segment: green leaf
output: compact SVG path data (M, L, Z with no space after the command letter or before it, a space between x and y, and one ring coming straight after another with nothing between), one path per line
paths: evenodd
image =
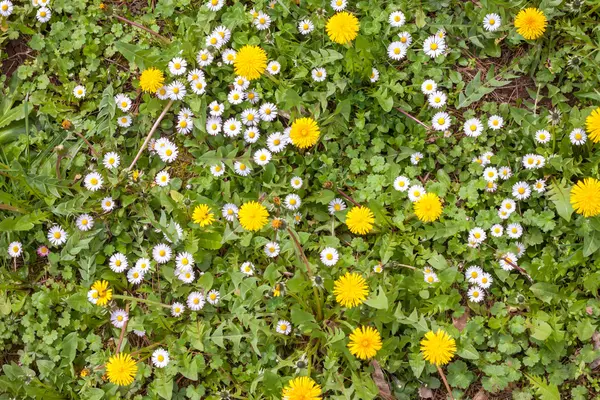
M559 286L548 283L542 282L538 282L530 287L530 289L536 297L543 301L547 303L551 303L552 299L556 298L559 293Z
M545 341L553 332L552 328L547 322L540 320L534 320L534 324L531 330L532 330L531 337L541 341Z
M546 378L542 377L525 374L534 389L540 400L559 400L561 399L559 390L557 385L551 384L547 382Z
M384 290L381 285L378 288L377 295L369 297L365 302L368 306L378 309L382 310L386 310L388 307L388 300Z
M132 44L119 41L120 42L115 43L115 46L120 53L131 63L135 64L142 70L151 67L156 66L160 59L160 55L156 51L152 50L143 49L139 46Z
M461 343L457 352L458 355L462 358L472 360L478 360L480 357L479 353L475 347L470 343Z
M573 211L570 201L570 189L563 184L556 181L553 181L551 184L548 192L551 200L554 204L556 208L557 212L561 217L567 221L570 221Z
M197 234L198 244L201 248L213 250L217 250L221 248L223 239L222 235L216 232L201 232Z

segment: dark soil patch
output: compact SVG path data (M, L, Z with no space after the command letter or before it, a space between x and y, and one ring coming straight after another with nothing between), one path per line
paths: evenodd
M35 51L27 46L29 38L25 37L18 37L20 38L8 41L4 49L4 51L6 58L2 60L2 64L0 67L0 72L10 78L20 65L22 65L28 57L35 58Z

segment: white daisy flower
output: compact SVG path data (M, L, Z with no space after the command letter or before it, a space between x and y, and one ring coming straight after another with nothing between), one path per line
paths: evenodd
M512 188L512 196L520 200L524 200L530 197L531 191L530 186L525 182L522 181L515 183Z
M270 151L274 153L279 153L285 148L288 143L284 135L279 132L274 132L267 137L267 146Z
M506 166L502 167L500 167L499 171L499 175L500 179L505 180L509 179L512 175L512 172L510 167Z
M578 146L582 145L586 142L587 138L587 135L583 129L579 128L574 128L571 132L569 136L571 143Z
M536 166L538 169L543 167L545 164L545 159L544 157L540 155L536 155Z
M424 281L429 284L431 284L439 282L438 275L432 272L431 273L425 274L424 275Z
M95 305L96 303L97 305L98 297L98 291L93 289L89 291L88 290L87 297L89 302Z
M370 82L373 83L377 82L379 79L380 75L379 71L375 68L372 68L372 73L370 77Z
M186 252L181 252L177 254L176 259L176 267L181 268L191 268L195 265L195 261L193 257L190 253Z
M303 181L300 177L296 176L290 180L290 185L291 185L293 189L299 189L302 187Z
M302 215L298 212L293 214L293 221L295 225L297 225L301 222L302 218Z
M314 30L314 25L310 20L307 19L301 20L298 25L298 29L299 31L302 35L306 35L310 33Z
M503 226L499 224L495 224L490 228L490 232L492 236L497 237L501 237L503 234Z
M66 241L68 236L66 232L60 226L56 225L55 225L49 229L47 236L48 239L53 245L58 246L64 244Z
M207 84L205 80L204 79L200 79L195 81L190 84L191 89L194 94L201 95L205 93Z
M258 128L257 127L253 127L251 126L246 129L244 133L244 138L245 142L250 143L255 143L260 137L260 132Z
M108 152L104 157L103 162L104 166L108 169L117 168L120 164L120 159L119 155L115 152Z
M428 95L428 99L429 105L433 108L440 108L446 104L447 98L447 97L443 92L439 91L436 91Z
M8 247L8 252L9 256L14 258L18 257L22 254L23 248L21 243L17 241L13 242L11 242Z
M216 305L219 303L220 299L220 292L214 289L210 291L209 291L206 297L207 301L212 305Z
M203 80L205 79L205 75L203 71L199 69L193 69L188 73L187 78L188 82L192 83L198 81Z
M333 10L338 12L343 10L346 8L347 4L347 0L331 0L330 4L333 9Z
M484 300L485 296L485 295L482 289L478 286L474 286L469 289L467 294L470 301L477 303L478 303Z
M426 192L423 186L419 185L412 185L408 190L408 196L410 201L414 202L416 201L423 196Z
M411 155L410 160L413 165L417 165L423 157L423 154L419 152L416 152Z
M253 22L255 26L258 30L264 30L268 29L271 23L271 18L266 14L262 12L259 12L257 17L255 18Z
M301 200L299 196L295 194L288 194L285 198L284 203L286 208L290 210L296 210L300 207L301 203Z
M177 146L173 143L169 141L163 147L158 149L157 152L162 161L166 163L171 163L177 159L178 154L178 150Z
M150 260L146 258L139 258L136 262L134 268L138 270L143 274L144 274L150 270Z
M264 249L265 254L269 257L273 258L278 256L280 252L280 247L278 243L274 242L269 242L265 244Z
M525 169L532 169L537 168L537 156L534 154L526 154L522 159L522 164Z
M96 172L92 172L88 174L87 174L85 178L84 179L84 185L88 190L92 191L92 192L102 188L103 180L100 174Z
M245 262L241 265L240 270L244 275L250 276L254 275L254 265L250 262Z
M421 86L421 90L424 95L428 95L436 91L437 89L437 83L430 79L425 81L424 81Z
M79 99L84 98L86 94L86 90L84 86L80 85L77 85L73 90L73 96ZM1 15L2 4L6 2L1 2L0 5L0 13Z
M168 172L163 170L156 174L155 178L155 182L158 186L163 187L165 187L169 185L170 181L170 176Z
M124 112L128 112L132 105L132 102L130 98L124 94L120 93L122 94L118 94L114 97L115 103L117 107L118 108Z
M437 36L430 36L424 41L423 50L425 54L432 58L438 57L443 54L446 49L446 45L444 39L441 39Z
M245 91L249 86L250 85L250 81L244 77L242 76L236 76L236 77L233 82L234 89L241 92Z
M226 49L222 54L222 59L224 63L228 65L232 65L236 59L237 53L235 50L231 49Z
M498 216L500 219L505 220L509 218L511 214L507 211L502 209L498 209Z
M277 323L276 328L276 332L281 334L288 335L291 333L292 328L291 323L285 320L279 320ZM332 0L333 2L338 1L343 1L341 0Z
M433 116L432 121L432 127L437 131L445 131L450 127L451 123L451 118L449 114L445 112L438 112Z
M545 180L542 179L537 179L533 185L533 189L537 192L540 193L544 193L546 190L546 184Z
M185 310L185 306L182 303L176 302L171 305L171 315L174 317L178 317L182 315Z
M221 131L222 130L221 119L220 117L209 117L206 122L206 127L205 125L206 130L209 135L214 136L218 135Z
M377 264L373 266L373 272L378 274L383 272L383 266L381 264Z
M518 257L513 253L508 252L507 254L502 255L499 261L499 263L502 269L506 271L510 271L514 269L514 268L513 264L517 266Z
M405 31L398 34L398 35L400 43L406 48L407 48L411 45L412 41L412 37L410 33Z
M389 58L395 60L399 60L403 59L406 55L407 51L407 47L402 43L399 41L394 41L388 45L387 52Z
M206 4L207 8L212 11L218 11L224 6L225 2L225 0L209 0Z
M507 226L506 231L508 236L513 239L517 239L521 237L523 232L522 226L518 223L512 223Z
M273 121L277 116L277 108L275 104L271 103L265 103L260 107L259 111L260 115L260 119L264 121L269 122Z
M280 72L281 68L281 64L279 62L275 61L272 61L268 63L267 68L267 72L271 74L272 75L276 75Z
M328 205L328 213L329 211L330 215L334 215L337 211L338 212L345 210L347 207L345 203L342 199L338 198L334 198L336 199L331 200Z
M190 118L182 118L178 121L176 129L178 133L186 135L187 134L191 132L193 128L193 120Z
M190 310L194 311L198 311L202 309L204 307L205 303L205 299L201 292L191 292L188 296L187 301L187 305Z
M163 86L158 89L157 88L156 94L157 98L158 98L161 100L165 100L169 98L169 96L167 86Z
M229 103L235 105L241 104L244 100L245 95L243 91L235 89L230 91L227 98Z
M495 182L498 178L498 172L496 168L494 167L487 167L483 172L483 179L487 181L488 182Z
M483 272L483 271L479 266L475 265L474 266L470 266L465 272L465 279L466 279L471 283L476 283L477 281L480 277Z
M270 161L272 157L271 153L266 149L258 149L254 154L253 158L255 163L261 166L267 165Z
M39 22L44 23L50 20L51 16L51 10L46 7L42 7L37 10L36 16Z
M206 49L203 49L198 52L197 57L197 61L200 67L205 67L211 64L214 58L214 57L210 52L210 51ZM221 1L225 1L223 0L218 0Z
M253 90L249 90L246 94L246 100L250 102L251 104L255 104L259 102L260 98L259 94L255 91Z
M510 199L506 198L508 199L505 199L501 202L500 209L507 211L509 213L513 213L516 209L516 203L514 200Z
M153 247L152 254L154 260L159 264L163 264L171 260L172 254L172 252L171 247L166 244L163 243L156 245Z
M476 118L472 118L465 121L463 129L466 136L473 137L477 137L481 135L483 131L483 126L480 120Z
M394 181L393 186L395 190L403 192L407 191L409 189L410 181L407 177L403 176L398 176Z
M133 268L129 270L127 274L127 278L128 282L134 285L138 285L142 282L144 277L144 273L138 269L137 268Z
M488 289L491 285L493 283L493 279L491 275L487 273L483 272L476 283L478 285L482 288L484 289Z
M231 30L226 27L222 25L214 29L214 32L217 33L225 44L228 43L231 37Z
M259 113L260 112L253 108L248 108L243 111L241 115L242 123L247 126L253 126L259 123L261 119L261 118Z
M187 61L185 59L178 57L174 57L168 64L168 68L170 73L175 76L185 74L187 65Z
M311 71L312 79L316 82L321 82L325 80L327 75L326 70L323 68L316 68Z
M330 247L326 247L326 248L322 250L320 254L320 258L321 262L327 266L332 266L336 264L339 259L339 255L338 251L334 248Z
M483 26L486 31L493 32L497 30L500 27L501 23L501 18L498 14L492 13L491 14L487 14L484 18L483 22Z
M152 361L153 365L157 368L163 368L167 366L170 360L169 353L165 350L162 348L157 348L152 354Z
M238 175L245 176L249 175L252 171L252 170L249 165L246 164L239 161L234 162L234 170Z
M128 320L128 315L126 311L122 309L117 309L111 312L111 317L110 317L112 325L119 329L123 328L123 327Z
M390 14L389 18L389 22L392 27L401 27L405 24L406 18L403 12L399 11L395 11Z
M217 32L213 32L208 36L207 37L205 41L205 46L208 47L212 47L216 49L219 49L225 44L221 36Z
M538 130L535 134L535 141L541 144L545 144L549 142L551 138L551 133L546 130Z
M77 228L81 231L88 231L92 228L94 224L94 220L93 219L90 215L86 214L82 214L77 218L76 223Z
M115 206L115 204L112 198L110 197L104 197L106 198L102 199L101 204L102 209L106 212L109 212L113 210Z
M117 273L120 273L124 271L128 268L128 261L125 255L121 253L114 253L110 258L109 262L109 266L111 270Z
M171 100L181 100L185 97L186 93L186 89L185 85L181 82L176 80L167 86L167 91L168 95Z
M182 268L178 267L177 269L176 267L175 273L178 279L187 284L189 284L193 282L195 278L195 274L192 268Z
M487 165L487 164L491 163L491 158L493 157L494 153L492 152L485 152L482 156L483 161L483 165Z
M503 118L497 115L492 115L488 120L488 127L493 130L498 130L502 128L504 124L504 122Z
M239 135L241 131L242 126L241 122L234 118L229 118L231 119L226 120L223 125L223 131L226 136L231 137L235 137Z
M219 177L223 175L225 171L225 165L222 163L214 165L213 164L210 168L211 173L216 177Z
M121 127L126 128L132 125L132 117L128 115L124 115L117 118L117 124Z
M479 243L483 242L487 238L487 234L486 233L483 229L479 227L474 227L476 228L471 229L469 233L469 240L475 241L475 242Z
M238 208L235 204L231 203L226 203L222 208L222 216L227 220L231 222L237 217L238 212Z

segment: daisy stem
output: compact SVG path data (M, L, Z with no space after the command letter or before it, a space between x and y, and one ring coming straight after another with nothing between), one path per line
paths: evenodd
M126 332L129 319L127 319L124 324L121 330L118 343L116 349L116 353L114 354L118 354L120 351L123 339L124 339L125 332ZM125 312L128 316L129 312L130 304L128 303L126 306Z
M454 400L451 389L448 383L445 375L443 371L440 366L436 365L438 371L442 379L448 393L451 399L452 400Z
M427 125L415 117L408 113L402 109L398 107L395 109L411 119L424 127L428 130L432 129Z
M355 205L355 206L360 207L360 204L357 202L355 200L340 189L338 187L337 192L349 201Z
M155 301L149 300L144 298L140 298L131 296L123 295L113 295L113 298L118 299L134 301L156 306L159 307L169 308L172 306L165 304Z
M119 20L126 23L141 29L163 40L168 43L172 42L171 41L170 39L155 32L149 28L146 27L138 23L129 20L121 16L114 14L112 16Z
M78 136L86 143L92 154L93 155L97 158L99 158L99 156L91 144L81 133L74 131L74 133Z
M160 123L172 105L174 100L169 100L165 107L152 127L145 140L138 152L135 158L127 170L131 171L146 147L152 136L158 127Z
M135 351L135 352L130 353L131 356L133 356L144 352L149 350L162 344L161 342L157 342L145 347ZM141 359L137 361L142 361L142 359ZM149 357L144 357L147 358Z

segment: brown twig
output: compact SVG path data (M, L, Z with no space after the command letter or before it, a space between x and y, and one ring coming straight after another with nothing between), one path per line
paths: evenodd
M98 159L99 157L98 153L95 150L91 144L81 133L74 131L74 133L78 136L86 143L92 154L93 155Z
M117 345L115 354L119 354L122 342L124 338L125 333L127 329L129 318L125 321L120 334L119 340ZM129 309L130 305L129 302L126 306L125 312L128 314L129 313Z
M448 383L445 375L443 371L440 366L436 365L438 371L442 379L447 391L449 395L451 400L454 400L451 389Z
M151 137L158 127L160 123L172 105L174 100L169 100L169 101L155 122L138 152L135 158L130 165L127 170L131 171L134 166L143 152L151 138Z
M300 255L301 260L302 260L305 265L310 276L312 276L312 271L309 264L308 260L305 254L299 241L294 234L292 230L288 227L287 230L288 233L292 239Z
M170 39L157 33L150 29L140 24L133 21L131 21L121 16L114 14L113 13L113 17L114 17L121 21L141 29L163 40L168 43L172 42L171 41Z
M337 192L349 201L355 205L355 206L360 207L360 204L357 202L355 200L340 189L338 187Z
M411 119L424 127L429 131L431 128L427 125L415 117L408 113L402 109L398 107L395 108L395 109Z

